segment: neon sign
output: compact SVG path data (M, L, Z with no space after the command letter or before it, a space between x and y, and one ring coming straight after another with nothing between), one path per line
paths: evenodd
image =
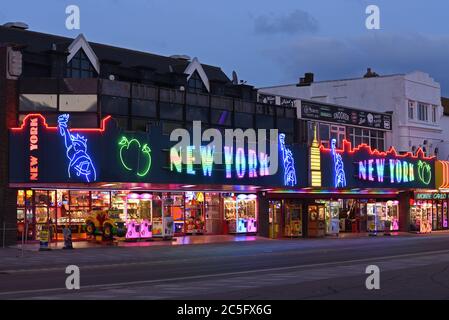
M294 160L293 156L292 151L285 146L285 134L279 134L279 139L281 154L282 152L284 171L284 185L287 186L295 186L297 183L296 173L294 165Z
M70 133L67 123L69 119L69 114L63 114L58 117L58 122L59 132L62 137L64 137L64 141L66 149L66 156L70 161L67 169L68 177L71 178L73 172L78 177L83 177L88 182L96 181L96 170L90 157L87 153L87 140L85 137L78 134L74 135Z
M314 187L321 187L322 183L321 170L321 155L317 138L317 129L315 124L314 131L314 138L311 145L310 150L310 178L311 186Z
M416 154L409 153L398 154L394 148L384 152L376 150L365 144L352 148L348 141L343 140L343 149L337 150L334 141L331 142L331 148L320 147L320 151L327 153L327 159L332 160L333 165L332 169L334 173L333 182L335 187L347 186L345 179L351 178L350 186L363 187L356 180L369 183L373 186L398 185L413 187L428 187L432 182L433 176L433 163L434 157L426 157L422 150L419 148Z
M337 188L342 187L346 187L346 175L344 169L344 164L341 156L336 150L336 140L332 138L331 145L332 154L334 165L334 187Z
M119 151L119 155L122 166L128 171L134 171L138 177L142 177L146 176L150 170L152 161L151 158L151 150L147 143L142 144L136 139L129 139L124 136L117 142L120 147ZM128 162L128 155L131 149L138 153L137 154L137 163L136 167ZM141 162L141 158L142 154L145 159ZM133 146L137 148L133 149Z
M223 148L225 176L227 179L231 179L234 171L236 177L241 179L246 176L250 178L256 178L259 176L269 176L269 163L268 154L260 152L258 156L256 151L252 149L248 149L248 155L246 155L243 148L237 148L234 154L234 147L224 146ZM185 153L186 160L183 167L183 147L174 147L170 148L170 170L173 172L182 173L184 169L187 174L196 175L197 171L193 168L197 160L194 155L196 150L195 146L186 146ZM200 160L203 176L212 176L214 164L215 146L200 146ZM292 166L295 164L292 161Z
M30 119L29 142L30 158L29 162L29 166L30 180L35 181L37 181L39 176L39 160L37 155L36 154L36 150L38 150L39 133L38 128L38 118L36 117Z

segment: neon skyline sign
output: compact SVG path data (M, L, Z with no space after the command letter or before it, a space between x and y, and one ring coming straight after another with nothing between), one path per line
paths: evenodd
M381 185L393 185L397 186L409 184L414 185L419 185L426 188L431 183L433 175L433 169L430 161L435 157L426 157L420 148L415 154L410 153L398 154L394 148L390 148L390 150L383 152L376 150L365 144L352 148L351 143L345 140L343 142L343 149L336 149L334 144L328 149L323 146L319 147L322 152L329 152L332 156L335 166L339 157L343 166L343 158L348 166L350 160L354 165L354 169L350 169L351 175L347 174L347 178L353 177L354 180ZM335 180L335 187L337 187L337 180ZM333 169L337 172L337 166Z

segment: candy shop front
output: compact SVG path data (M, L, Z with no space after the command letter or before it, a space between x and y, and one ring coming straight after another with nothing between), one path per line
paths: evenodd
M288 148L290 159L295 155L296 163L292 162L286 167L282 165L286 146L283 140L279 140L284 149L270 150L269 141L264 141L270 154L279 153L280 163L278 170L270 171L267 164L267 154L256 152L248 146L237 148L225 144L222 153L225 158L223 163L214 163L214 150L201 146L199 156L201 163L194 163L194 146L187 147L187 161L181 161L182 152L158 126L153 127L150 133L122 131L110 117L105 118L99 129L70 129L70 115L60 115L57 128L48 126L44 116L30 113L19 127L10 129L10 138L15 150L10 152L10 187L17 190L17 217L18 239L39 240L41 231L48 228L51 241L63 240L63 228L70 228L73 240L88 240L97 238L127 240L166 238L189 235L258 234L260 221L259 208L260 190L267 186L278 188L288 186L295 178L296 166L305 166L305 152L300 148L293 152ZM306 184L306 172L297 178Z

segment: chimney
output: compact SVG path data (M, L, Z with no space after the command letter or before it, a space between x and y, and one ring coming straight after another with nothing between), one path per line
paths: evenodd
M299 80L299 84L298 82L297 86L310 86L314 81L314 73L309 72L304 74L304 77L301 77Z
M362 77L366 78L379 77L379 75L375 72L373 72L371 68L367 68L367 70L366 74Z

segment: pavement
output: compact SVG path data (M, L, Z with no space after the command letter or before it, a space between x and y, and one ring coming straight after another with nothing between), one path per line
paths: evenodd
M430 235L400 234L396 236L386 236L370 237L366 236L317 239L295 239L273 240L256 237L250 241L233 241L227 238L217 238L215 242L203 238L203 244L191 245L113 246L68 250L53 250L48 252L28 251L21 252L16 248L0 250L0 299L189 299L399 299L449 299L449 232L438 232ZM66 276L65 269L69 264L80 267L81 290L67 290L65 286ZM377 265L380 270L380 290L368 290L365 285L368 265Z

